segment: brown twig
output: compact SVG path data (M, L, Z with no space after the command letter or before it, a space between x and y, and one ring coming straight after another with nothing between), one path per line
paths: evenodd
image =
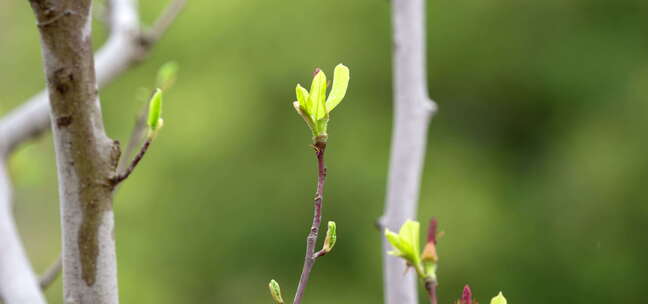
M317 141L314 146L318 163L318 173L317 188L314 203L314 212L313 221L307 239L307 245L303 269L300 278L293 304L300 304L302 300L310 275L316 259L316 258L322 255L314 254L320 227L322 214L321 213L325 181L327 172L324 159L324 155L326 147L326 142Z
M143 145L138 153L132 161L130 165L124 172L120 173L113 177L111 181L114 186L118 185L120 183L130 176L130 175L141 160L147 151L152 141L152 138L147 138Z
M437 300L436 291L437 284L435 280L431 278L426 278L424 283L428 296L430 303L431 304L437 304Z

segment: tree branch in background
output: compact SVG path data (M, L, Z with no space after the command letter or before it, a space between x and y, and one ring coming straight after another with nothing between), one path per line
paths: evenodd
M53 264L49 266L47 270L40 276L39 281L40 288L43 290L47 289L56 279L61 271L62 271L62 258L59 254L59 256L57 259Z
M394 76L394 117L388 183L384 214L380 221L381 227L396 230L408 219L416 219L421 173L423 168L428 124L432 115L436 110L436 104L428 98L427 87L425 48L426 37L425 32L425 0L392 0L392 13L394 48L393 64ZM415 274L409 273L404 276L405 265L395 257L386 254L390 244L383 238L384 294L385 304L417 304L417 299Z
M110 11L108 15L110 28L110 35L106 42L98 51L95 58L97 84L100 89L147 56L152 48L165 32L184 7L186 0L173 0L157 20L154 26L147 31L140 30L140 24L134 0L110 0L108 7ZM47 90L44 90L31 98L22 105L5 115L0 121L0 136L11 152L17 145L40 135L50 127L49 107Z
M12 214L11 193L11 184L5 163L6 159L4 151L0 151L0 185L0 242L1 246L0 255L0 301L9 304L29 303L40 304L45 303L44 297L39 287L34 273L29 262L20 240Z

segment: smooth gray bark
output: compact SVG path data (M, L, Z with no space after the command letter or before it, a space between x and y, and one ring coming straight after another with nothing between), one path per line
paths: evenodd
M45 300L37 282L36 277L33 271L25 253L18 234L12 214L11 201L11 184L5 164L5 158L1 150L0 153L0 302L4 301L5 304L20 304L25 303L44 304Z
M396 232L407 219L415 219L418 204L421 175L423 169L428 125L432 115L436 110L436 104L428 98L425 51L426 41L425 0L392 0L392 13L394 48L393 63L394 117L387 194L384 214L381 220L382 227ZM406 273L406 266L403 260L386 254L392 248L383 236L384 298L386 304L417 304L416 277L413 271Z
M74 304L118 304L117 269L114 236L114 220L112 208L113 190L110 180L115 173L119 156L118 144L106 136L100 109L91 40L91 0L30 0L31 5L37 18L51 109L51 121L56 154L59 189L59 199L61 203L61 228L62 233L64 302Z

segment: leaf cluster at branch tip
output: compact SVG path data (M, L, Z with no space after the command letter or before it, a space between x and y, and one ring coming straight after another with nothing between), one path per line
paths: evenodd
M342 64L338 64L335 69L332 87L328 97L326 96L327 88L327 78L324 72L318 69L312 81L310 91L307 90L299 84L296 87L296 93L297 101L293 102L293 106L298 113L304 120L311 130L314 138L318 138L325 141L327 136L327 127L330 112L338 105L342 102L346 94L350 77L350 73L349 68Z

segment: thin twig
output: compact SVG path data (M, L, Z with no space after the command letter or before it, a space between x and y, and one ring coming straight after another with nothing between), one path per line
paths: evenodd
M158 40L168 29L173 22L182 11L187 3L187 0L173 0L165 9L163 13L159 16L150 30L146 32L146 38L154 40Z
M120 173L114 177L111 181L115 186L122 182L123 181L130 176L130 175L138 164L142 159L149 147L152 141L151 138L147 138L140 150L133 160L130 165L124 172Z
M47 289L57 278L61 272L62 268L62 258L59 254L59 256L57 259L53 264L49 266L47 270L40 276L39 281L40 288L43 290Z
M146 119L147 115L148 107L145 105L136 118L134 127L133 127L129 141L120 159L118 167L117 172L124 172L129 163L129 161L137 146L139 146L142 140L146 126Z
M323 249L318 251L312 256L315 258L315 259L323 256L327 254L329 252Z
M324 155L326 147L326 142L317 141L314 146L318 162L318 173L317 188L314 203L314 212L313 221L307 239L307 246L303 268L293 304L300 304L302 300L313 266L317 257L315 254L315 248L320 227L322 214L321 213L325 181L327 172L324 159Z
M431 278L427 278L424 283L428 296L430 303L431 304L437 304L437 299L436 290L437 284L435 280Z

